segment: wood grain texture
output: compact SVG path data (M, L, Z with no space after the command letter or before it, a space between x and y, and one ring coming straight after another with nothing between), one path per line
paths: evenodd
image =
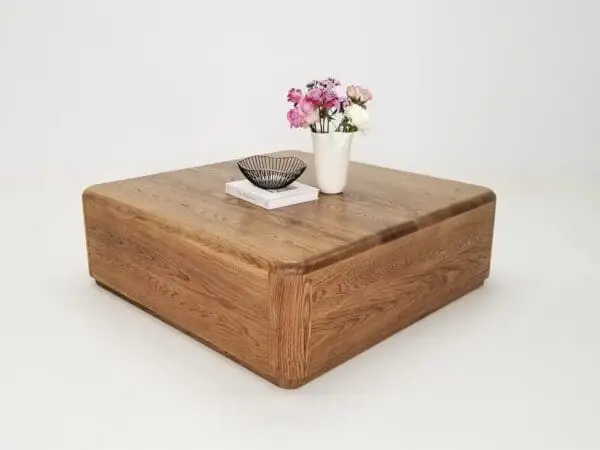
M270 277L270 351L269 355L271 372L270 376L279 386L287 388L295 388L304 383L307 378L310 364L311 302L311 295L310 286L306 285L302 274L293 270L284 269L274 271Z
M227 254L255 266L268 270L274 266L287 266L307 272L428 226L493 200L495 196L491 190L483 187L357 163L350 164L348 187L343 195L322 195L318 202L307 203L266 212L260 208L226 195L223 190L225 182L243 178L234 161L180 170L93 186L89 190L96 195L110 198L119 203L130 205L154 219L217 252ZM299 181L315 185L315 175L311 154L291 151L276 154L298 156L308 163L308 168Z
M135 210L107 199L88 193L84 200L85 216L90 273L100 284L118 292L169 323L174 323L196 337L210 342L225 353L231 355L257 372L268 373L268 336L269 320L267 272L215 253L152 220Z
M321 195L318 201L267 211L224 194L224 183L241 177L233 161L96 185L84 190L83 201L90 275L102 285L282 387L296 388L475 288L489 277L496 197L488 188L351 162L348 190L342 195ZM315 184L311 155L299 152L284 152L277 155L298 155L309 164L301 182Z
M307 275L312 288L311 345L312 352L310 375L319 374L350 358L470 291L480 286L489 275L495 205L491 203L400 239L392 241L343 261L331 265Z

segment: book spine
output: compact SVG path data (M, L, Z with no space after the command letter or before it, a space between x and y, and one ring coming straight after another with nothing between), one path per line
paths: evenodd
M269 201L265 199L246 191L240 189L234 186L228 185L227 188L226 193L266 209L272 209Z

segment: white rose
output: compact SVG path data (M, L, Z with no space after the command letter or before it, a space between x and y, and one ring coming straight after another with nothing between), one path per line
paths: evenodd
M346 116L350 119L351 123L357 127L358 129L363 131L368 129L369 123L369 115L366 109L356 104L350 104L344 111Z

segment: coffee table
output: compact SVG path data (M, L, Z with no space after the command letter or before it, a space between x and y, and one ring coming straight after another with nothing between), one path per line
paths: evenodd
M297 388L481 285L489 277L496 201L494 192L485 187L351 162L348 187L343 195L321 195L318 201L268 211L224 194L225 183L242 177L233 161L94 185L84 191L83 200L89 271L96 282L281 387ZM299 181L316 186L311 154L292 151L273 155L294 155L306 161L309 167Z

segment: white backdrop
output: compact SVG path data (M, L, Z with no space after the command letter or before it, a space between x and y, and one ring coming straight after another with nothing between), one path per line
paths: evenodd
M598 153L600 93L596 86L600 73L600 33L595 27L600 7L595 1L487 0L369 2L309 1L297 6L270 0L249 2L137 1L28 1L4 0L0 4L0 100L0 149L5 157L1 168L3 177L16 175L18 169L43 176L48 186L66 181L56 174L57 165L77 164L79 176L69 181L83 185L98 180L224 159L281 148L309 146L307 134L287 128L285 94L289 87L301 85L308 79L333 74L348 83L361 83L374 90L374 129L370 136L357 141L354 158L400 168L452 171L457 162L478 174L491 171L557 174L599 173L600 163Z
M599 247L596 228L600 207L600 27L600 3L596 0L330 0L316 1L0 0L0 241L2 245L0 323L0 447L5 449L296 448L458 449L598 449L600 442L592 417L600 401L597 317ZM487 288L467 302L446 309L299 392L281 392L134 309L91 287L87 274L80 205L80 191L89 184L287 148L309 149L309 135L286 126L287 89L329 75L373 89L373 132L354 141L353 159L485 184L498 191L499 205L492 277Z

